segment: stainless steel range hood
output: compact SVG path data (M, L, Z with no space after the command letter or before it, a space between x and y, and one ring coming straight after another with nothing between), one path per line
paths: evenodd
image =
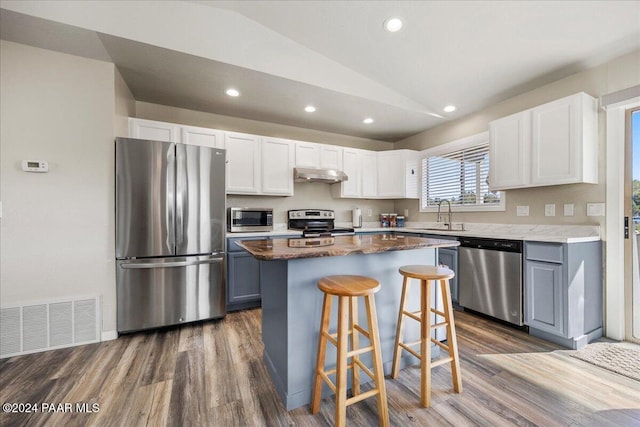
M294 168L294 182L313 182L336 183L349 180L348 177L343 171L332 169L310 168Z

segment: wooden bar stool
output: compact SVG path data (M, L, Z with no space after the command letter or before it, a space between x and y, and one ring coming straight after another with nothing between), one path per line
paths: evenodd
M396 378L399 372L401 353L403 349L420 359L421 371L421 407L430 407L431 375L431 368L450 362L452 375L453 388L456 393L462 392L462 385L453 312L449 281L455 275L453 271L444 267L420 265L410 265L401 267L399 271L403 276L403 284L397 328L394 354L391 377ZM409 343L403 343L404 315L421 323L420 340ZM420 295L420 310L415 312L406 311L406 303L412 278L419 279L421 283ZM444 312L438 310L431 307L431 292L430 281L439 281L444 307ZM449 356L433 362L431 360L431 341L447 352ZM431 330L442 327L447 327L447 345L431 337ZM444 318L444 322L431 324L431 312ZM417 352L410 347L420 343L420 352Z
M338 275L321 278L318 283L318 287L324 294L323 307L311 410L314 415L319 411L323 379L336 394L335 426L346 426L346 406L376 395L377 398L380 426L389 426L389 419L375 303L374 295L380 288L379 282L369 277L350 275ZM324 371L327 341L337 346L337 358L336 369ZM368 326L368 331L358 325L357 297L365 297ZM329 330L332 297L338 296L338 331L330 335ZM374 380L374 389L360 393L360 369ZM373 373L360 361L360 354L372 351L373 361ZM353 397L347 399L347 369L352 369L352 385ZM358 333L363 335L371 342L368 347L358 348ZM335 385L328 376L336 373ZM351 352L348 348L349 335L351 339ZM352 362L348 363L350 357Z

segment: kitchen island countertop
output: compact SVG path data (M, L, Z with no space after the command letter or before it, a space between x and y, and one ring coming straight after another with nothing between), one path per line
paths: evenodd
M354 254L368 254L425 248L437 248L458 246L459 242L451 240L445 240L402 235L389 233L385 234L341 236L336 236L330 246L315 246L311 244L307 247L291 247L291 238L278 238L259 240L244 240L236 243L245 249L256 258L263 261L280 260L334 256L342 256ZM296 243L305 239L295 238Z

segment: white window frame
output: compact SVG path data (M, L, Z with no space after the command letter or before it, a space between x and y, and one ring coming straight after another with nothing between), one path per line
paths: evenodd
M422 166L423 160L429 157L438 156L484 144L489 143L489 132L487 131L430 148L424 150L420 152L420 161L419 165L420 175L419 179L420 185L419 191L420 199L420 212L437 212L438 208L436 206L423 208L423 198L424 194L423 187ZM484 205L480 204L461 206L452 206L452 211L457 212L477 212L502 211L506 211L506 195L505 191L500 191L500 203L496 205ZM491 159L489 159L490 165L491 168Z

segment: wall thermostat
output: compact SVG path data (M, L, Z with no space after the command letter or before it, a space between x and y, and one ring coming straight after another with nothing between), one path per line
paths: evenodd
M28 172L48 172L48 161L26 160L22 160L22 170Z

